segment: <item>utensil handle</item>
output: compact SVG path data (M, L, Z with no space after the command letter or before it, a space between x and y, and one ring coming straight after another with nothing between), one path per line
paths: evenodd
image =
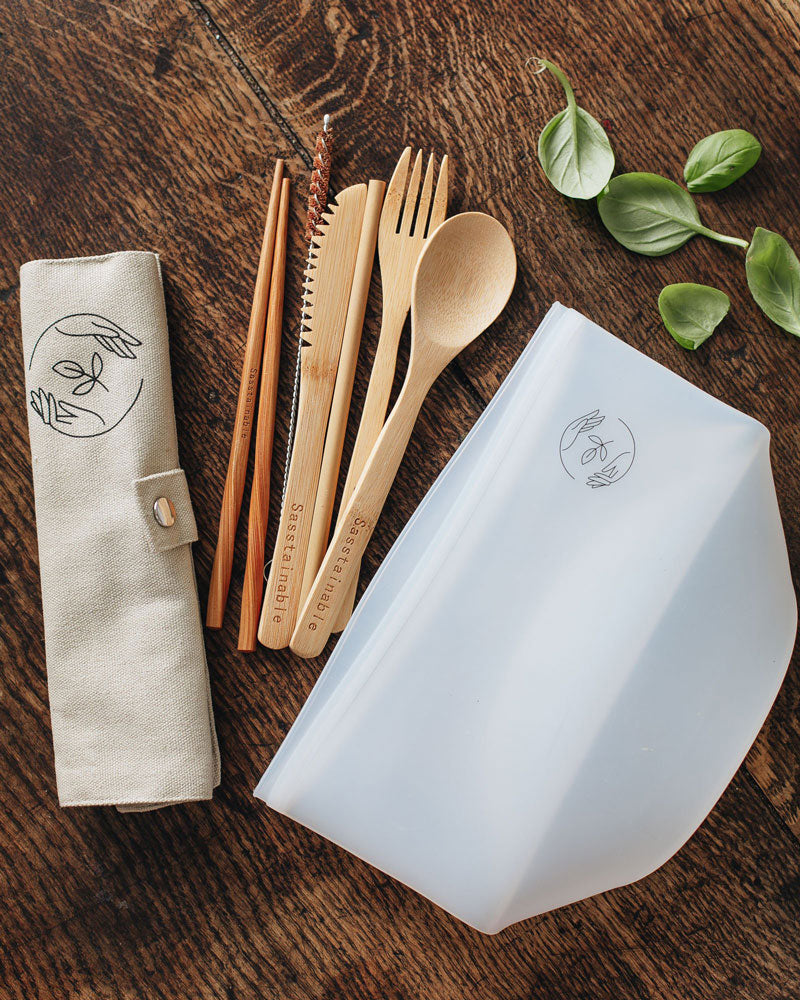
M206 627L213 629L221 629L229 589L236 531L240 512L245 482L265 331L267 308L284 162L276 160L249 324L230 454L221 508L218 536L209 588Z
M384 425L394 379L399 342L408 309L408 303L401 304L393 303L384 289L384 308L377 347L353 452L343 490L339 514L335 526L339 527L348 502L351 497ZM358 584L359 568L356 564L350 585L334 622L333 631L342 631L352 614Z
M268 516L271 466L275 421L283 311L289 203L289 180L285 177L282 182L278 224L274 251L258 407L254 471L249 510L247 559L243 587L238 646L239 651L254 651L264 583L264 553Z
M359 568L360 561L375 527L405 452L420 409L432 381L428 376L416 377L410 367L404 387L382 431L352 495L340 518L332 540L298 619L290 644L291 648L297 655L310 658L321 653L332 631L333 621Z
M295 440L277 536L258 629L258 640L268 648L279 649L288 645L300 600L300 592L324 445L325 423L320 422L322 416L327 422L327 409L321 414L318 397L326 394L325 385L310 371L301 381Z

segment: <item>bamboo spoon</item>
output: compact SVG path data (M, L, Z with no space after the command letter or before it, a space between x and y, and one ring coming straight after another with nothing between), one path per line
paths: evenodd
M285 177L282 183L277 231L274 250L258 406L254 470L249 509L247 558L243 588L238 645L240 651L254 652L264 583L264 553L269 503L270 471L273 445L282 325L289 204L289 180Z
M430 155L420 191L422 171L422 150L418 151L405 189L412 149L407 146L400 158L388 186L380 221L378 241L383 302L380 334L354 447L343 490L337 526L385 422L394 379L399 342L410 306L412 282L416 265L427 239L446 218L449 174L448 157L443 156L434 192L434 155ZM333 631L341 631L351 615L356 595L358 576L356 571L346 600L342 604Z
M290 646L299 656L310 657L320 655L332 630L333 623L373 531L404 454L418 414L427 393L446 365L497 318L509 298L516 276L516 255L507 230L493 218L481 213L463 213L444 222L430 238L419 259L412 288L412 344L409 365L401 393L381 433L336 530L293 633Z
M218 536L209 588L206 625L210 629L221 629L229 589L236 531L242 502L265 331L267 308L284 161L278 158L275 164L273 180L252 305L238 398L232 442L222 501Z
M368 188L354 275L326 438L301 591L300 607L306 598L323 558L329 535L345 435L374 259L380 213L386 184L382 181L370 180Z

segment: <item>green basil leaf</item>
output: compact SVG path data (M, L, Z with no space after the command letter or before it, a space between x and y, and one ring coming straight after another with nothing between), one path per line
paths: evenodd
M687 349L694 350L709 338L730 309L730 299L723 291L708 286L692 283L677 283L666 286L659 295L658 306L662 319L668 331L681 346Z
M541 132L538 145L538 156L548 180L562 195L580 199L590 199L598 195L608 183L614 169L615 159L608 136L598 121L577 105L571 85L563 72L549 60L541 59L539 73L546 69L555 76L564 89L568 106L552 118Z
M703 225L691 195L673 181L656 174L637 172L614 177L598 198L598 210L603 223L615 239L629 250L648 256L661 256L676 250L697 233L719 242L734 244L747 249L747 241L714 232Z
M800 262L787 241L777 233L758 227L755 231L746 258L746 273L748 286L754 299L764 313L780 327L796 336L800 336Z
M684 170L684 177L689 191L698 193L719 191L737 180L756 164L762 152L762 147L756 138L750 133L741 129L731 129L712 134L699 141L690 152Z

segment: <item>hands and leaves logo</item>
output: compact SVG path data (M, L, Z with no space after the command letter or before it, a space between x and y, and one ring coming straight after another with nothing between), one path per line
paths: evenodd
M636 446L632 432L624 420L615 417L609 418L597 408L570 422L564 430L559 443L559 453L562 466L572 480L581 480L592 489L602 488L620 481L631 469L635 458Z
M121 422L138 400L144 383L136 350L143 342L113 321L94 313L80 313L67 316L47 326L34 345L29 362L32 383L40 385L30 393L30 405L43 422L59 433L72 437L93 437L106 433Z

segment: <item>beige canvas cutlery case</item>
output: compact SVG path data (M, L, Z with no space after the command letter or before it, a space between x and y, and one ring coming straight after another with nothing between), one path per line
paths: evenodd
M219 780L219 762L191 550L197 534L187 482L178 460L165 306L158 257L148 252L125 252L79 259L31 261L21 268L22 334L42 591L48 681L59 801L63 806L112 804L124 809L144 809L178 801L208 799Z

